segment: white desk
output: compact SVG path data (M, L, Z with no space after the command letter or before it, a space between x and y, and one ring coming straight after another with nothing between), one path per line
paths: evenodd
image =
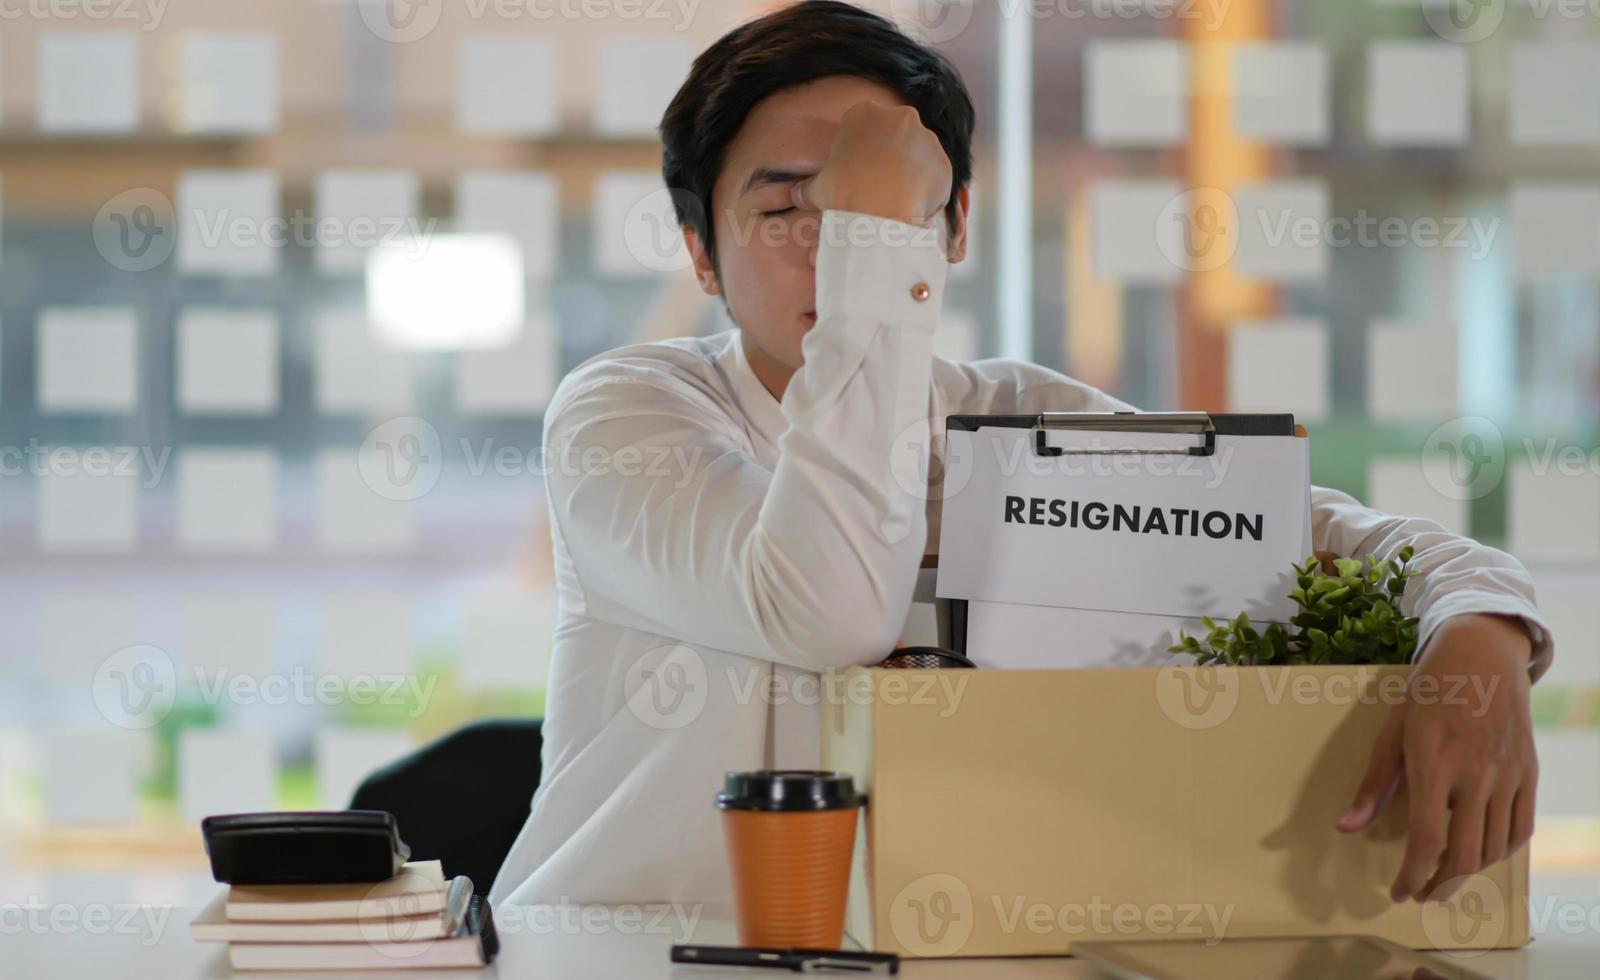
M645 932L636 910L626 919L603 907L547 909L503 932L501 954L494 966L482 971L393 971L385 973L295 974L310 977L429 977L438 980L506 978L510 980L568 980L574 978L705 980L786 976L782 971L675 966L668 961L669 946L683 937L670 918L655 932ZM6 977L117 980L178 980L233 977L222 946L192 942L187 935L193 908L172 906L161 927L113 934L75 929L17 929L17 917L0 918L0 974ZM1477 954L1462 963L1488 976L1521 980L1577 980L1595 977L1600 954L1600 935L1592 926L1600 917L1600 898L1581 898L1553 909L1568 908L1566 929L1551 917L1546 931L1528 949ZM919 980L938 978L1063 978L1100 976L1091 966L1070 958L904 961L901 974ZM725 910L710 910L697 924L691 940L703 943L732 944L736 937ZM283 978L287 973L238 975Z

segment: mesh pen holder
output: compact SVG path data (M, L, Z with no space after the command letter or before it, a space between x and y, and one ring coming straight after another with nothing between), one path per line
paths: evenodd
M932 646L915 646L896 649L892 654L876 665L883 668L902 669L971 668L977 667L968 657L947 648Z

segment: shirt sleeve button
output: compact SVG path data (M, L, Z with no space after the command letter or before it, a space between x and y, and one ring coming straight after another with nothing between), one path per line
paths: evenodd
M927 284L919 282L911 288L910 294L913 299L918 302L922 302L927 300L931 294L931 291Z

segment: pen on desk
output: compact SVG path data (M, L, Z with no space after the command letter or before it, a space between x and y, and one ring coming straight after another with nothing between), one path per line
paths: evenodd
M899 957L893 954L813 949L778 949L747 947L675 945L671 949L671 961L675 963L778 968L805 973L846 972L898 974Z

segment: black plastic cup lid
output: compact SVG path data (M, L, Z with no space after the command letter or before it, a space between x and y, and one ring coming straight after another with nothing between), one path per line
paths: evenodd
M724 791L716 796L716 806L721 809L773 812L793 812L844 809L860 806L865 798L855 790L852 777L842 772L762 770L725 774Z

